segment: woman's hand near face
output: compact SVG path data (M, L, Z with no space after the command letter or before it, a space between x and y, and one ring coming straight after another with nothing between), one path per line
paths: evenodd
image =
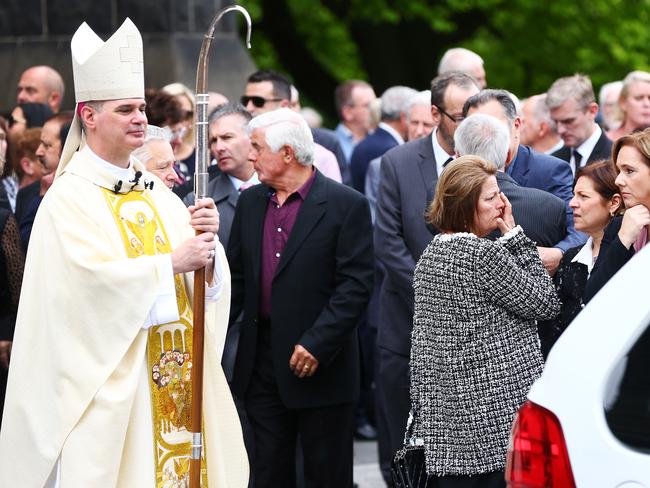
M643 228L650 225L650 212L645 205L639 204L627 209L624 214L622 223L618 235L621 242L628 250L639 236L640 233Z
M502 217L497 219L497 223L498 227L503 235L516 226L512 213L512 206L504 193L500 193L499 196L504 204L504 207L502 213Z

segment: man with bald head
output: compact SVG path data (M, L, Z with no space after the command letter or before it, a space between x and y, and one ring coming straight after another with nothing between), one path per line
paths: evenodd
M28 68L22 74L17 86L17 92L16 103L42 103L50 106L52 112L57 113L60 109L65 89L63 80L61 76L57 71L50 67L45 65L41 65Z
M551 154L563 147L564 143L556 131L556 125L551 117L550 112L546 104L546 94L534 95L522 101L522 106L523 124L521 130L521 143L529 146L536 151L547 154Z
M472 51L464 48L451 48L444 53L439 63L438 70L438 75L453 71L459 71L473 76L476 80L480 88L484 89L487 85L483 59L479 55Z

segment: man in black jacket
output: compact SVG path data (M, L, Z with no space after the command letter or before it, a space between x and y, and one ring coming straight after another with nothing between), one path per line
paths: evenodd
M295 487L295 447L298 434L303 446L305 478L309 486L352 486L352 415L359 388L359 361L356 328L358 320L365 309L372 289L373 271L372 234L368 202L362 195L325 177L313 168L313 139L305 120L290 109L281 109L255 117L249 125L255 168L262 184L242 192L235 214L228 249L232 278L231 321L243 311L243 321L232 383L233 390L244 402L255 438L253 473L256 488Z

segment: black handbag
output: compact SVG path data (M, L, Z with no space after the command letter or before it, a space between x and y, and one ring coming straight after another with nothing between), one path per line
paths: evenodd
M430 479L426 472L425 453L424 446L416 439L412 437L413 412L410 412L407 424L404 444L403 448L397 451L391 463L390 472L394 488L434 488L437 484L435 479Z

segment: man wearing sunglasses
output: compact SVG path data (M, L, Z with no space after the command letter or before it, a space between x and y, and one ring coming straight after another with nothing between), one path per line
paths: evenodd
M291 108L291 84L287 78L281 74L270 70L262 70L254 73L248 77L245 93L240 99L241 103L254 117L263 113L285 107ZM344 152L334 131L321 128L312 128L311 130L314 142L332 153L336 157L344 184L350 184L351 180Z
M268 70L262 70L254 73L248 78L245 93L240 100L243 106L254 116L283 107L289 107L290 103L290 85L287 79L278 73Z

